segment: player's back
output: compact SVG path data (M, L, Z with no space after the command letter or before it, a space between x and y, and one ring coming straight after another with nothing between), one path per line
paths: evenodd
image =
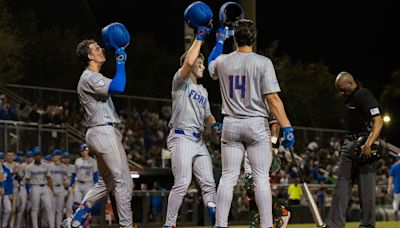
M218 57L210 67L210 74L214 79L219 78L222 98L223 101L222 114L230 116L234 116L239 118L254 117L268 117L267 107L263 100L263 95L280 91L279 85L276 77L274 68L270 59L264 56L251 52L238 52L236 51L229 54Z

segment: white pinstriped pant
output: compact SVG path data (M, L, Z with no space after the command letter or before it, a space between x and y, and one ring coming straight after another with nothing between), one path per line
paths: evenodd
M114 191L116 203L119 219L120 227L132 228L133 224L131 204L133 185L127 158L122 142L122 136L118 129L108 125L106 126L98 126L89 128L86 134L86 141L89 147L89 150L95 154L98 165L99 172L101 177L97 183L91 187L83 199L81 203L95 204L100 199L108 194L108 192Z
M183 198L186 194L192 178L192 173L194 174L201 189L204 206L211 202L215 203L216 190L216 186L213 174L212 163L208 150L202 139L198 139L189 136L176 134L171 130L168 139L168 148L171 152L171 158L172 170L174 177L174 184L169 194L167 216L165 224L169 226L176 225L177 218L179 209L182 203Z
M232 202L234 185L236 185L240 174L241 166L245 152L247 152L255 187L255 199L260 215L260 224L262 228L268 227L272 227L273 218L272 213L272 203L270 186L269 181L269 170L272 160L270 141L270 132L267 119L260 117L250 117L245 119L241 119L232 117L225 117L223 123L223 127L221 143L222 167L222 173L217 192L216 226L228 227L228 217Z

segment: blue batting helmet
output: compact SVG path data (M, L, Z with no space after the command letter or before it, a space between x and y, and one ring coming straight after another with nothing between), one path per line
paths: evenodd
M193 28L197 28L201 26L207 26L213 18L213 14L212 11L208 5L200 1L196 1L191 4L186 8L184 12L184 16L185 20L189 27Z
M221 7L219 11L219 17L220 25L221 27L225 27L225 26L231 29L232 29L232 24L236 21L244 18L244 13L243 9L238 3L234 2L225 2Z
M105 26L102 30L102 40L105 47L109 49L113 48L116 49L123 47L125 47L130 41L130 35L127 29L123 24L116 22L115 22Z

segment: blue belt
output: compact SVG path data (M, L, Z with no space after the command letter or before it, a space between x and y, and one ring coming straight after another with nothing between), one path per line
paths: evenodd
M192 136L198 139L201 137L201 133L199 132L192 132ZM180 129L175 129L175 133L177 134L188 135L184 133L186 132L185 131Z

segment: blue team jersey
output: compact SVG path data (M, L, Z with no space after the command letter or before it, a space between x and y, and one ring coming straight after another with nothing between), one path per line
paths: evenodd
M13 179L11 171L4 165L2 165L3 172L4 178L4 179L1 185L4 189L4 195L11 195L13 194L13 190L14 186L13 183Z
M400 193L400 164L396 162L397 163L393 164L390 170L389 176L393 177L393 178L394 190L393 188L394 193Z

